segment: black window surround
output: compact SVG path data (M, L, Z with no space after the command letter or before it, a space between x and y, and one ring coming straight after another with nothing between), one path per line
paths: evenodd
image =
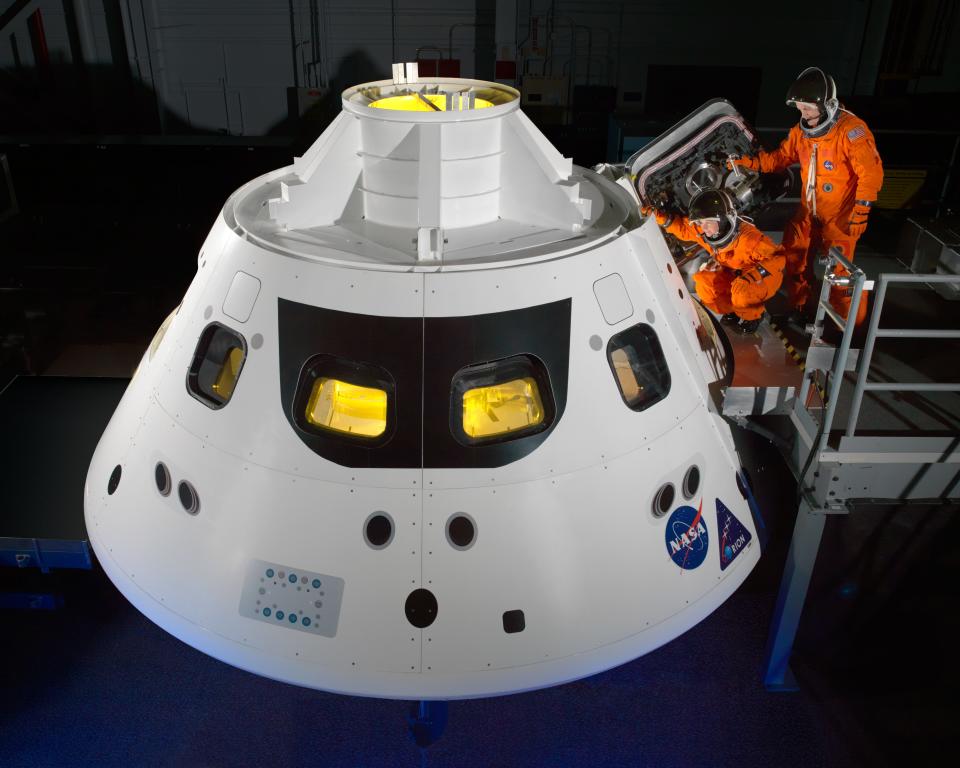
M646 323L639 323L616 334L609 339L607 346L607 357L610 368L624 403L634 411L643 411L666 398L671 386L671 378L662 349L654 329ZM622 350L637 387L637 392L630 394L625 392L613 358L614 353Z
M187 375L187 391L197 400L212 409L217 410L224 407L231 400L239 381L247 355L247 346L245 338L237 332L218 322L211 322L201 333ZM224 398L215 389L216 380L230 352L238 347L242 354L235 381L228 397Z
M572 299L568 299L521 309L481 315L446 317L393 317L355 314L308 305L280 298L278 302L278 328L281 408L298 437L316 454L341 466L393 468L490 468L504 466L529 454L547 439L563 415L567 390ZM451 384L459 371L486 361L499 361L521 356L532 358L541 369L538 385L545 410L544 427L504 439L464 445L451 432ZM296 416L304 413L310 390L301 379L308 362L319 355L357 362L389 373L394 385L390 416L394 426L372 443L325 430L305 429ZM352 383L363 383L346 377Z

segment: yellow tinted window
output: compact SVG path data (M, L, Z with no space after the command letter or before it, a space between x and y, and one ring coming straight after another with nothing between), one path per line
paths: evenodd
M319 378L314 382L306 410L306 419L309 424L338 432L365 437L377 437L385 433L387 422L387 392L381 389L361 386L331 378Z
M624 398L629 403L635 403L641 394L643 387L637 380L626 349L620 348L612 351L610 356L618 383Z
M232 347L227 354L219 372L212 386L213 391L225 401L230 399L236 385L244 359L243 349L239 347Z
M468 389L463 395L463 430L470 438L483 438L502 435L541 424L544 419L544 408L536 382L533 378L527 377L493 385Z
M149 346L149 354L148 359L152 360L163 339L168 328L179 308L179 306L172 311L171 311L161 324Z

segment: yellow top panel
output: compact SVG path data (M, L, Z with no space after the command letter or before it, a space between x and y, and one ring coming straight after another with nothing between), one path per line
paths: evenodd
M385 97L372 102L367 106L375 108L402 111L419 111L424 112L445 111L446 105L446 94L409 94ZM479 109L493 106L493 102L480 98L475 98L473 109ZM455 98L463 94L452 94Z

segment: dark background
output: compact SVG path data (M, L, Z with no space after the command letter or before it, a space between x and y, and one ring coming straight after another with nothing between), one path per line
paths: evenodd
M237 186L302 154L339 110L339 92L355 83L389 76L390 61L421 59L424 71L438 64L466 76L516 75L510 81L524 92L523 108L561 152L587 167L602 161L619 161L710 98L724 96L757 125L765 145L774 147L797 118L782 98L794 75L814 63L835 75L843 103L871 125L887 172L886 192L874 218L894 220L878 247L895 248L899 221L906 216L946 216L959 204L960 180L954 170L960 133L960 45L958 2L948 0L811 2L795 12L772 3L544 2L516 0L512 46L498 48L495 0L432 2L305 0L238 5L214 0L198 4L108 0L32 2L5 0L0 23L0 155L6 156L0 184L0 374L46 371L66 345L147 340L188 284L200 244L226 198ZM897 195L903 173L922 176L917 188ZM19 213L11 214L11 190Z
M566 157L583 166L622 159L710 98L724 95L757 126L768 149L781 140L797 117L782 99L793 76L813 64L835 75L843 102L871 126L888 174L887 190L919 173L921 183L878 204L864 242L878 252L892 252L907 217L950 220L960 204L960 183L954 169L960 132L960 3L949 0L853 0L786 5L770 2L450 2L383 0L226 3L0 0L0 383L0 390L16 375L128 375L160 322L180 300L196 269L196 253L227 196L241 184L302 154L339 110L339 91L362 81L387 78L391 61L433 61L464 76L510 81L524 92L523 109ZM0 765L418 765L421 760L438 765L883 765L952 763L958 677L954 653L958 551L956 512L876 509L829 525L794 660L801 693L768 695L760 685L759 662L795 511L788 475L766 441L753 442L760 496L772 515L773 546L748 582L718 613L660 651L594 678L543 692L453 705L447 735L425 756L404 735L405 704L320 694L259 679L209 659L161 632L129 606L96 568L88 574L0 574L3 588L57 590L67 601L56 613L1 611ZM513 36L495 25L504 6L513 12Z

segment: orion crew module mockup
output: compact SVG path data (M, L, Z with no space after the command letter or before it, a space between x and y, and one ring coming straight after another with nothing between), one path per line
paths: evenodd
M85 515L91 543L106 573L132 603L159 626L207 654L255 673L300 685L350 694L425 700L495 695L558 684L626 662L678 636L713 611L742 583L760 557L757 528L728 425L719 414L713 395L728 369L715 322L689 295L655 222L641 219L632 190L563 159L519 109L518 91L494 82L416 77L413 67L398 65L391 80L360 85L342 93L343 110L301 159L240 187L229 199L199 253L197 273L181 303L159 329L96 449L85 486Z

